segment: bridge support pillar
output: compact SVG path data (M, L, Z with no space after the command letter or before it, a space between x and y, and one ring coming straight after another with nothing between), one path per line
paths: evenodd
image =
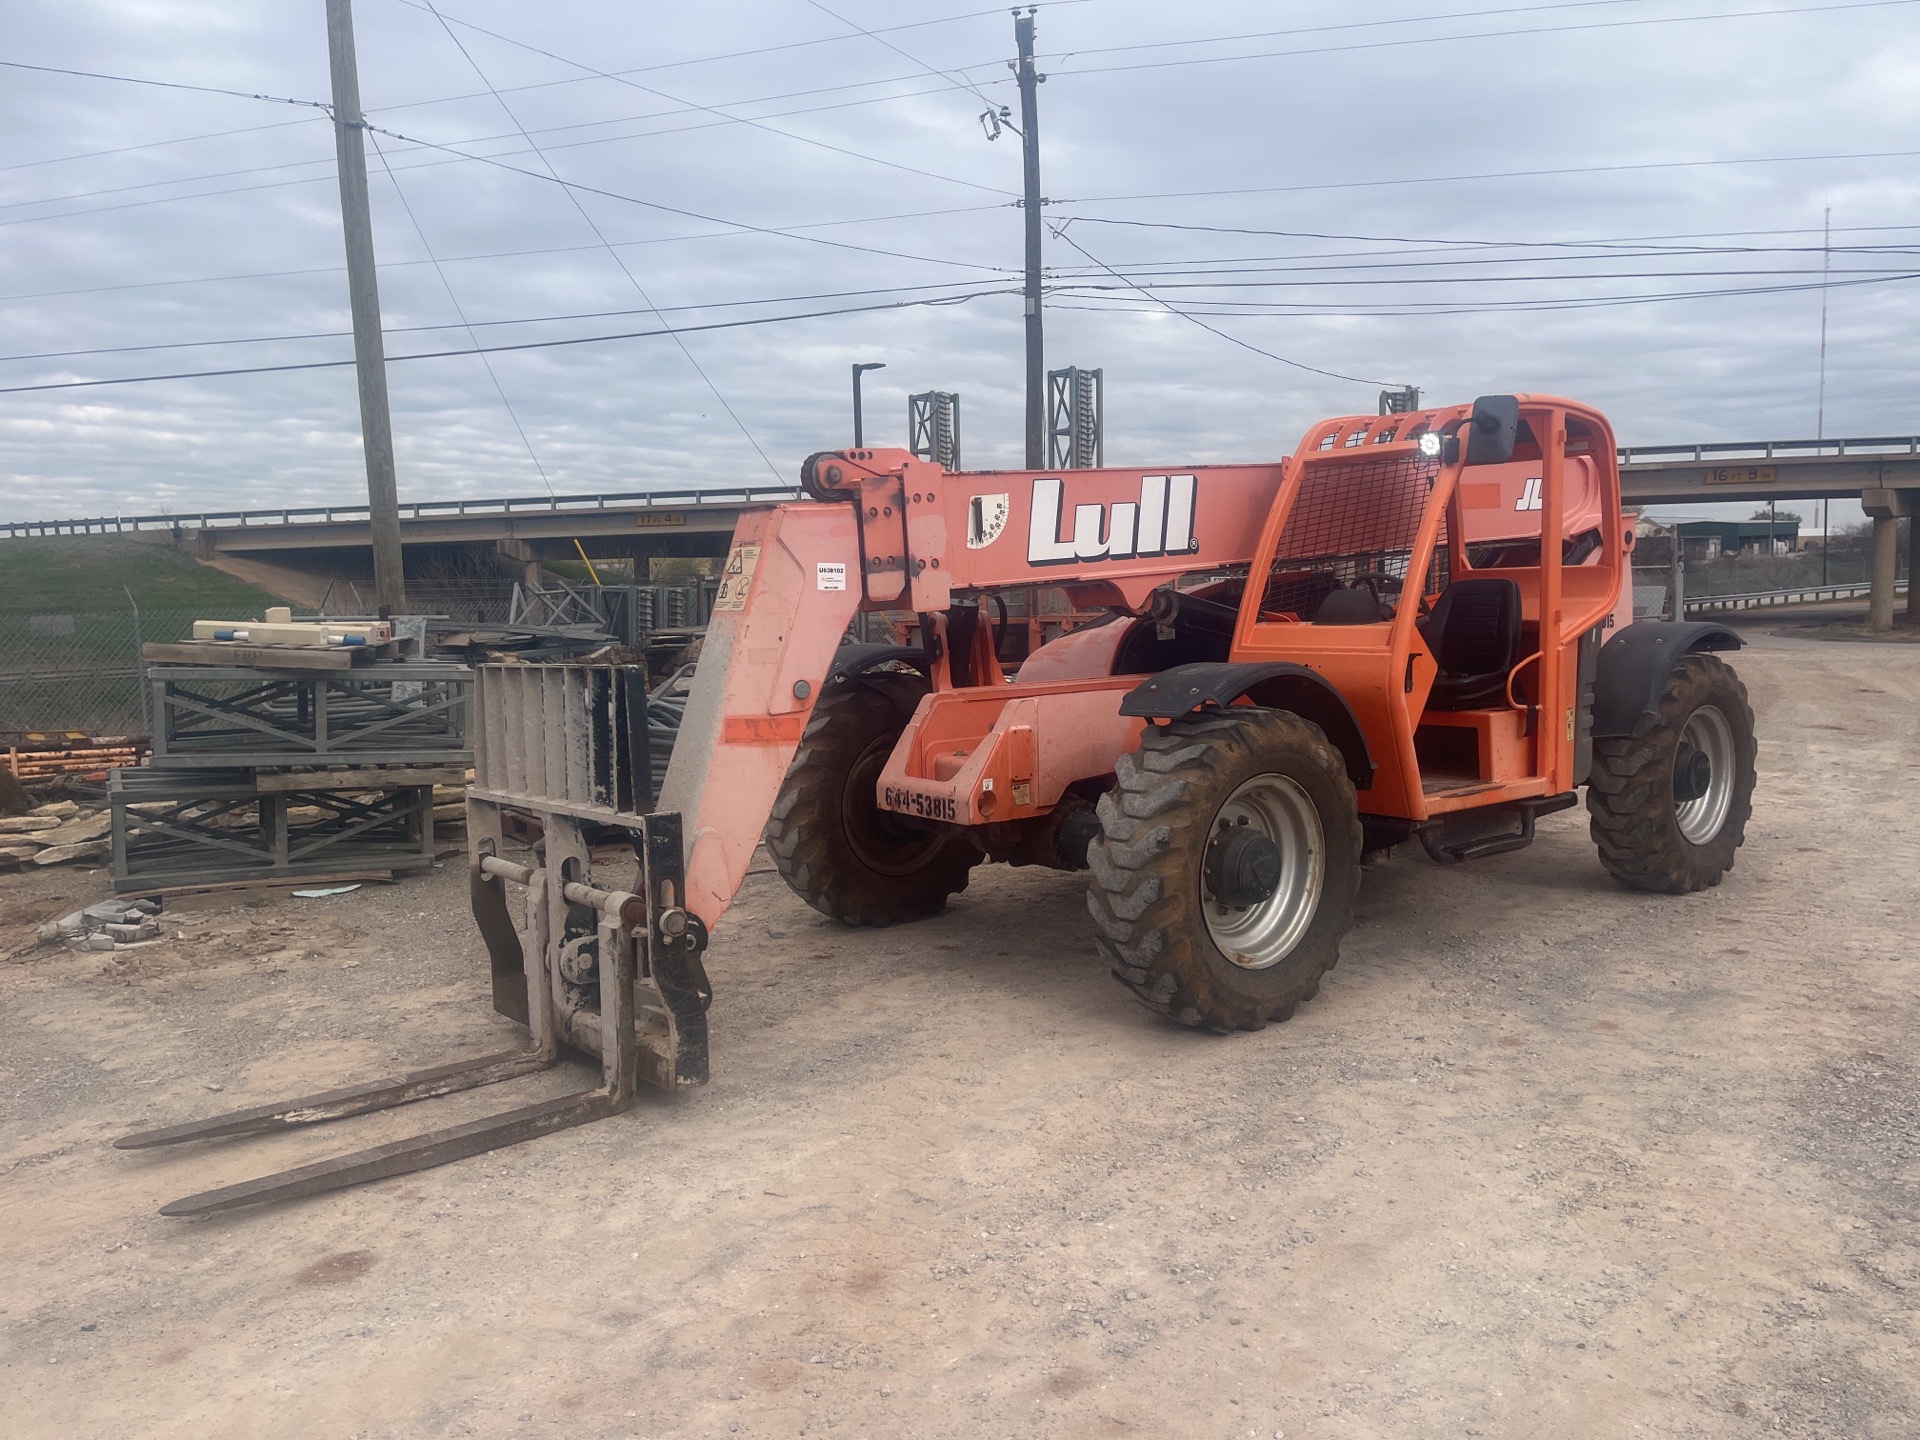
M1863 491L1861 505L1873 522L1870 577L1871 585L1867 622L1868 630L1887 631L1893 626L1898 563L1898 520L1911 512L1908 492L1885 489ZM1912 585L1910 581L1909 618L1913 615Z
M1905 626L1920 629L1920 518L1915 514L1920 511L1920 504L1913 503L1916 492L1906 492L1909 502L1908 507L1908 588L1904 619Z
M532 588L538 588L542 583L542 572L539 557L531 545L524 541L513 539L503 539L495 542L496 550L501 556L523 563L523 583Z

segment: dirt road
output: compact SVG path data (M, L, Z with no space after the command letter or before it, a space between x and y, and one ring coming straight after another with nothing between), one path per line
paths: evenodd
M845 932L811 913L771 877L755 878L715 943L715 1083L705 1091L476 1161L280 1209L195 1224L154 1215L172 1196L563 1088L584 1070L294 1138L152 1158L108 1150L113 1133L510 1041L514 1028L489 1016L460 873L334 899L227 906L169 917L186 938L115 963L37 951L0 965L0 1430L10 1437L944 1437L1911 1436L1920 1433L1916 986L1920 981L1920 651L1763 638L1740 661L1763 726L1760 797L1739 867L1720 890L1678 900L1621 892L1597 868L1580 811L1550 818L1533 849L1445 872L1406 851L1366 875L1359 924L1322 995L1285 1026L1226 1039L1174 1030L1138 1008L1094 959L1076 876L988 870L941 920L887 932ZM7 937L81 892L67 875L0 890Z

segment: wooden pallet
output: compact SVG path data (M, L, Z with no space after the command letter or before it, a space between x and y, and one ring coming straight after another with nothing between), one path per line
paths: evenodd
M357 646L329 645L271 645L232 641L149 642L142 646L142 658L155 664L232 665L271 670L347 670L397 655L399 641Z
M256 789L263 794L295 791L376 790L422 785L435 786L465 786L467 773L465 766L386 765L338 768L261 770L256 775Z

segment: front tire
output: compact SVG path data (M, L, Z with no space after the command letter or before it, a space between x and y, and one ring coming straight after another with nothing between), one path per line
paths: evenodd
M766 845L782 878L814 909L847 925L881 927L928 918L943 911L951 895L964 889L980 855L964 836L921 826L878 808L875 785L917 702L927 689L924 680L888 674L831 683L811 716L765 830Z
M1587 796L1591 833L1603 865L1622 885L1639 890L1679 894L1719 885L1743 842L1756 781L1754 720L1746 689L1732 668L1710 654L1689 653L1673 669L1658 705L1658 720L1632 739L1597 740Z
M1283 1021L1316 992L1350 924L1359 881L1362 832L1353 787L1341 756L1317 726L1289 712L1235 707L1148 728L1136 752L1120 757L1117 786L1098 802L1102 831L1089 848L1089 908L1099 930L1097 944L1119 979L1148 1007L1178 1023L1225 1032Z

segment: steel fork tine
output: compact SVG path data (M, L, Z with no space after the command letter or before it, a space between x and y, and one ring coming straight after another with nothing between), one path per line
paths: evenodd
M243 1136L315 1124L475 1088L549 1068L557 1058L552 1051L538 1047L498 1053L264 1105L229 1112L202 1120L123 1136L113 1141L114 1148L128 1150L152 1148L200 1140Z
M164 1216L201 1216L251 1205L300 1198L438 1166L611 1115L630 1105L602 1088L541 1102L464 1124L381 1145L176 1200L161 1207Z

